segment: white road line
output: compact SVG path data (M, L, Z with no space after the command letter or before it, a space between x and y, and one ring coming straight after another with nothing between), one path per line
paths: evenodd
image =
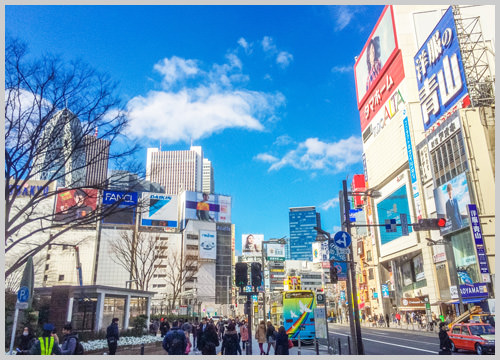
M404 338L398 338L406 341L410 341L424 344L433 345L434 345L434 343L421 341L417 340L415 340ZM373 336L377 336L390 338L394 339L396 337L392 336L377 334L371 333L368 335Z
M438 352L436 351L431 351L413 347L402 345L385 342L382 341L369 339L365 337L363 337L363 341L370 341L383 344L410 349L433 354L438 354ZM333 332L330 331L330 333L341 335L346 335L345 333L341 333Z

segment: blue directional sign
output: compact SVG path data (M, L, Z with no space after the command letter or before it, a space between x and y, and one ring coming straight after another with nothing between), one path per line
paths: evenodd
M349 247L351 243L351 239L350 235L346 232L342 231L340 231L336 233L334 237L334 242L337 247L342 248L347 248Z
M17 294L17 298L19 302L27 302L29 298L30 292L28 287L24 286L20 288Z

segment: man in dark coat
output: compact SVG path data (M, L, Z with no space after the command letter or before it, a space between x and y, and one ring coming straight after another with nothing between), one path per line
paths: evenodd
M276 336L276 342L275 355L289 355L288 340L288 335L286 332L285 328L281 325Z
M19 350L28 352L34 343L35 342L35 338L30 328L28 327L24 327L23 332L19 337L17 342L17 346Z
M223 337L221 352L224 355L233 355L242 354L241 348L239 342L239 338L235 328L235 324L231 322L228 326L226 331Z
M216 328L211 322L210 324L206 324L201 326L202 329L206 329L198 336L198 349L202 351L202 355L216 355L216 347L219 346L219 340Z
M441 322L439 326L440 326L439 336L440 342L440 348L439 355L450 355L451 353L452 344L450 339L448 335L448 328L446 323L445 322Z
M75 353L76 348L78 340L78 336L77 334L73 332L71 323L67 323L63 328L63 332L64 336L62 345L61 347L61 351L62 355L74 355Z
M184 355L187 345L187 341L186 336L183 330L179 326L179 321L174 321L171 328L165 336L162 344L163 348L167 351L169 355Z
M111 323L107 328L107 332L106 336L108 344L109 351L109 355L115 355L119 338L119 334L118 323L119 319L117 318L113 318Z

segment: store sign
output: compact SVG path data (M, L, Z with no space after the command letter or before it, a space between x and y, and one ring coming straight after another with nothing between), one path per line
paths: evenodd
M405 298L401 299L401 306L406 307L420 307L425 308L426 303L428 302L428 298L424 297L420 297L418 298Z
M413 149L411 141L411 137L409 128L409 124L407 115L407 111L405 108L403 111L404 120L403 118L405 136L406 142L407 153L409 165L411 181L412 185L412 190L416 208L417 214L417 219L422 219L422 212L419 192L418 191L418 186L415 166Z
M389 288L387 284L382 284L381 287L382 293L382 297L385 298L389 298Z
M456 113L453 117L449 119L444 123L442 125L439 129L439 131L435 131L432 135L428 137L428 141L429 151L431 151L438 147L445 142L460 129L460 123L458 113Z
M422 114L424 122L424 131L432 130L446 119L450 109L464 107L469 105L468 94L465 75L453 12L450 6L426 41L417 53L414 58Z
M470 204L467 206L469 214L471 232L473 235L475 244L478 258L480 272L485 282L490 282L489 269L487 257L485 253L484 243L482 233L481 227L476 205L474 204Z
M460 289L462 297L463 298L485 297L489 296L488 295L487 285L484 283L474 283L472 286L468 285L460 285Z

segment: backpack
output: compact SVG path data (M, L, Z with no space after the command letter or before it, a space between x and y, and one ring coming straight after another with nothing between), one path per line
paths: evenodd
M84 354L84 350L83 346L77 337L77 341L75 349L74 355L82 355Z
M170 345L169 346L169 353L171 353L175 355L181 355L185 353L185 337L184 333L179 331L180 330L176 330L173 334Z

